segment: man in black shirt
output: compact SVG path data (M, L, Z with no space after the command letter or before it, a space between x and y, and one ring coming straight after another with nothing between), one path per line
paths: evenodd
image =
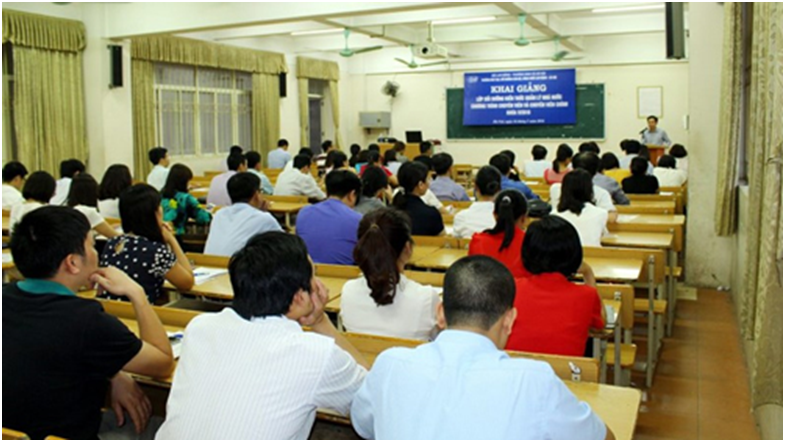
M88 220L80 212L68 207L46 206L28 213L15 227L10 243L14 263L26 280L3 285L3 407L2 426L29 434L30 438L39 439L52 435L73 439L96 439L101 421L101 411L110 382L112 387L112 405L119 425L124 424L123 411L128 412L138 434L143 430L150 415L150 403L135 383L120 369L152 377L168 377L173 367L172 351L164 328L148 301L142 288L123 272L115 268L98 268L98 259ZM75 294L80 288L94 284L103 290L127 297L133 305L137 318L141 340L116 318L104 312L99 301L78 298Z

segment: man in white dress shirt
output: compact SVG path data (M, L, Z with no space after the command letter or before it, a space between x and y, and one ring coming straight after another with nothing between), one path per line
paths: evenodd
M286 164L291 160L291 155L288 151L289 145L288 141L285 139L280 139L277 144L277 149L273 150L268 153L267 162L267 167L271 169L283 169Z
M336 330L324 312L328 291L316 277L304 243L299 237L281 232L268 232L252 238L230 261L229 272L234 294L233 306L218 313L205 313L192 320L186 329L182 350L167 405L167 418L157 434L156 439L307 439L314 422L317 408L327 408L344 415L348 413L353 397L365 377L367 364L360 353ZM301 326L309 326L313 332L304 332Z
M26 168L21 162L15 161L10 161L3 166L2 204L2 210L10 210L14 205L25 202L21 190L28 172Z
M471 238L474 233L481 232L494 227L496 220L494 216L494 201L495 197L501 190L501 173L493 166L483 166L478 172L475 179L475 188L474 193L477 201L472 203L470 207L457 213L454 218L454 236L458 238Z
M671 146L671 141L665 131L657 127L658 123L658 118L652 114L651 116L647 117L647 128L641 132L641 143L645 145L666 146Z
M226 160L229 170L214 177L211 181L206 201L210 204L217 206L228 206L232 204L227 187L228 180L237 173L247 171L247 163L244 155L235 153L230 155Z
M51 205L63 205L67 204L68 195L70 191L70 186L73 178L81 173L84 173L86 168L83 162L77 159L69 159L61 162L60 165L60 174L61 178L57 180L55 193L50 202Z
M286 169L278 176L274 190L274 195L279 196L306 196L310 199L315 200L322 200L326 198L325 194L319 187L311 173L312 160L308 155L300 154L295 157L293 161L293 167L290 169Z
M148 152L150 162L155 166L153 168L147 177L147 183L155 188L159 191L161 191L165 185L168 177L170 160L169 158L167 149L162 147L155 147Z
M558 377L548 363L521 358L511 358L503 351L517 315L513 303L515 296L515 282L509 270L493 258L478 255L463 258L451 266L445 274L443 300L437 311L438 324L445 329L433 342L414 348L392 348L381 353L354 399L351 409L352 425L364 439L397 440L431 439L476 439L489 440L512 439L613 439L613 433L585 402L579 401Z

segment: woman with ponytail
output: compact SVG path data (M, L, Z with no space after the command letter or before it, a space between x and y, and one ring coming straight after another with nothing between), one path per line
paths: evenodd
M407 213L412 222L411 230L413 235L437 236L443 233L444 229L443 221L439 210L426 204L422 198L429 189L429 169L419 161L413 161L402 164L397 177L401 190L394 195L393 204L395 208Z
M358 242L354 250L354 258L364 276L347 282L341 292L341 318L346 331L410 339L428 340L436 332L436 309L440 302L438 290L430 286L424 286L405 277L403 268L411 257L413 246L410 219L401 211L389 208L381 208L366 214L361 221L358 230Z
M569 166L573 153L572 148L566 144L559 145L556 153L556 157L552 163L552 168L550 168L545 171L544 178L547 184L561 183L565 175L570 171Z
M496 223L494 227L483 232L474 234L469 245L469 255L483 255L491 257L503 263L510 271L515 279L530 276L524 267L521 257L521 249L525 236L524 229L527 211L527 200L519 191L512 189L502 191L496 197L494 203L494 216Z

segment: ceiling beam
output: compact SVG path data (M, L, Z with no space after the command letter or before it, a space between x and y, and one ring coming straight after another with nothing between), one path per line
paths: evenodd
M599 8L615 8L633 6L662 5L664 2L524 2L520 3L529 13L536 14L553 14L577 12L590 11Z
M516 16L525 13L527 14L526 20L526 24L547 37L555 37L561 35L560 32L549 24L551 20L550 16L545 16L529 14L529 12L526 8L535 3L529 2L525 3L517 2L496 2L495 4L510 14ZM561 41L564 47L570 50L579 52L583 50L581 46L571 39Z
M134 36L182 33L233 28L328 18L339 18L393 12L400 12L466 6L464 3L412 2L390 3L358 2L354 3L336 2L309 3L307 8L296 2L246 3L233 2L227 3L187 3L153 2L149 3L114 3L106 5L105 38L120 39Z

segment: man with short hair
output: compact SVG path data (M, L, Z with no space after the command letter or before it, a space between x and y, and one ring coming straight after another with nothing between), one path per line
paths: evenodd
M527 161L524 165L524 175L529 178L543 178L545 172L551 165L546 159L548 151L544 146L538 144L533 146L531 151L532 161Z
M629 139L631 140L625 140L621 142L621 147L625 154L619 161L620 165L620 169L630 170L630 164L633 158L638 157L643 147L639 141ZM649 162L647 169L647 175L653 175L653 166Z
M527 200L540 199L523 181L514 181L509 177L512 170L512 164L509 156L502 153L499 153L490 158L489 164L497 168L502 173L502 182L501 180L502 190L510 189L516 189L523 193Z
M496 218L494 214L494 203L496 195L501 191L501 185L502 175L494 166L483 166L478 172L475 177L474 193L476 200L467 208L455 214L453 226L453 233L456 238L471 238L475 233L482 232L495 226L496 222Z
M641 133L641 143L646 145L667 146L671 146L671 141L665 131L657 127L658 123L658 117L654 115L647 116L647 127Z
M250 172L243 172L232 175L227 184L228 192L233 204L215 213L205 245L204 253L209 255L230 256L243 247L251 237L269 231L283 231L280 225L270 213L263 211L267 204L259 189L260 181L258 177Z
M71 183L73 178L81 173L85 172L86 168L83 162L77 159L69 159L61 162L60 165L60 174L61 178L57 180L55 193L49 203L52 205L66 205Z
M150 162L155 166L153 168L147 177L147 183L155 188L159 191L161 191L165 185L168 177L170 160L167 149L162 147L155 147L148 152Z
M352 425L361 437L368 439L476 439L489 440L512 439L611 439L614 435L587 404L578 400L545 362L521 358L511 358L503 351L517 316L513 303L515 296L515 283L511 273L503 264L487 256L476 255L463 258L451 266L445 274L443 300L437 311L437 322L444 329L434 341L415 348L392 348L381 353L354 399L351 409Z
M609 193L614 204L621 205L629 205L630 201L617 181L610 177L606 176L599 172L601 161L599 156L593 152L585 152L577 155L573 158L572 163L574 169L580 168L585 170L593 176L592 180L595 187L599 187ZM595 197L599 198L596 194L595 190Z
M420 144L420 154L429 157L433 155L433 144L429 141L422 141Z
M323 191L319 187L311 172L312 160L310 156L303 154L298 154L293 161L293 167L290 169L286 169L278 176L274 190L274 195L279 196L306 196L310 199L317 200L322 200L326 197Z
M245 154L247 170L258 177L260 180L262 193L268 195L272 195L274 190L273 184L267 176L262 171L261 156L258 152L250 151Z
M227 185L229 179L237 173L247 171L247 165L245 157L241 154L234 153L229 155L227 159L227 164L229 170L214 177L211 181L207 197L207 203L216 206L228 206L233 204L228 192Z
M453 161L452 156L447 153L438 153L432 157L432 160L436 177L432 182L429 187L439 200L444 201L471 201L465 189L451 179Z
M285 139L280 139L277 143L277 148L273 150L268 153L267 164L269 169L283 169L286 165L291 159L291 155L288 151L289 145L288 141Z
M310 255L315 262L321 264L354 265L353 253L357 240L357 232L362 215L353 210L360 195L362 186L360 178L354 173L348 170L334 170L327 175L325 181L328 198L323 202L303 208L298 214L296 225L296 232L305 241Z
M13 206L24 202L24 198L21 192L25 179L28 173L27 169L21 162L15 161L10 161L3 166L2 175L3 184L2 187L2 209L10 211Z
M322 152L316 156L315 161L318 168L324 168L326 163L327 155L332 151L338 149L333 144L332 140L325 140L321 145Z
M233 255L228 267L234 295L233 305L218 313L205 313L193 319L186 328L182 351L167 404L167 417L156 437L160 439L308 439L318 408L326 408L347 415L354 394L366 374L367 364L361 355L331 323L323 310L328 298L326 288L315 276L305 245L300 237L280 232L267 232L250 239L245 247ZM301 326L309 326L312 332L304 332Z
M229 169L228 158L232 156L233 155L244 155L242 147L238 145L234 145L230 147L229 155L222 161L220 168L220 170L225 171L227 171L231 169Z
M53 435L70 439L95 439L99 432L106 395L111 382L113 410L103 416L106 427L125 423L124 411L129 413L138 434L145 428L151 412L150 403L135 383L121 370L157 378L168 378L173 367L172 351L166 332L141 287L126 274L114 267L100 268L89 222L85 216L71 207L45 206L27 213L17 225L11 237L10 246L15 265L25 280L3 285L3 295L3 426L27 433L33 440ZM127 297L134 310L139 329L139 339L118 319L104 312L100 302L75 296L78 289L98 284L99 291Z

